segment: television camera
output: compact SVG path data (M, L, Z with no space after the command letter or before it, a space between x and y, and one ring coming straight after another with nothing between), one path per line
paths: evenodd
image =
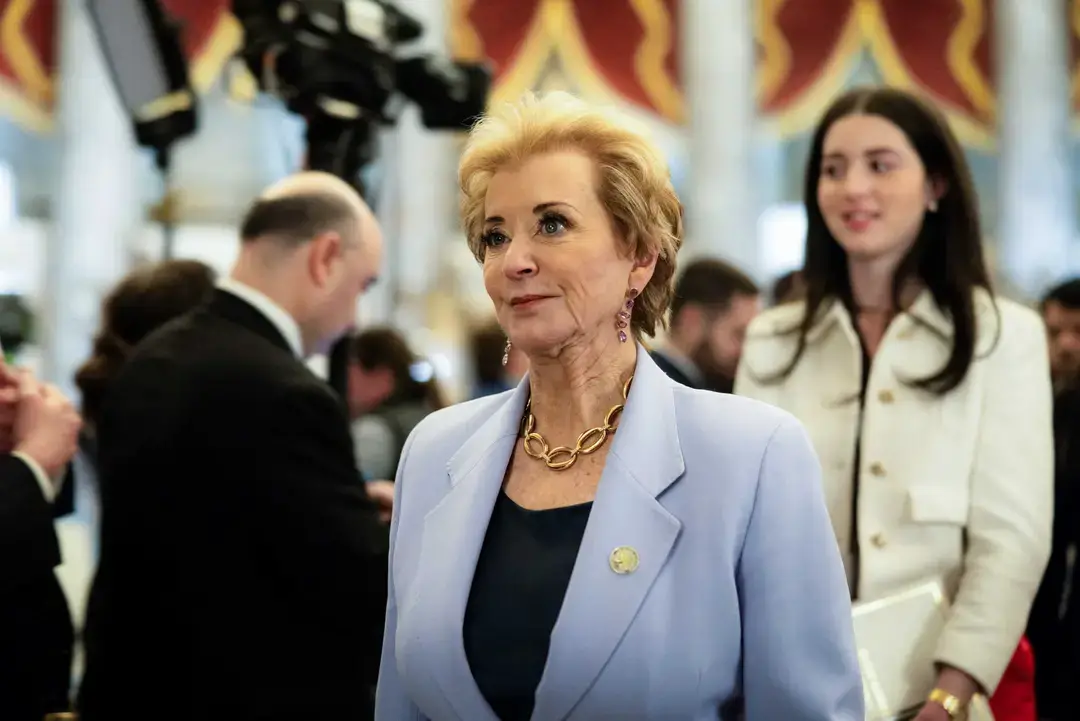
M358 173L375 158L378 126L394 124L391 100L399 93L418 107L423 125L434 130L464 129L484 108L493 75L484 64L459 63L431 54L403 55L400 50L423 35L422 24L387 0L233 0L232 11L244 28L245 40L240 55L262 91L280 98L289 110L306 119L307 167L330 172L350 182L365 195Z

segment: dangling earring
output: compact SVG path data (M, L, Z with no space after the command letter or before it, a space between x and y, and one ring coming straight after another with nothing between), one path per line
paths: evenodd
M626 330L630 321L635 300L634 299L638 296L639 292L636 288L631 288L627 293L627 299L622 310L617 313L616 320L616 326L618 330L618 337L621 343L627 342L628 338Z
M501 362L504 367L508 365L510 352L511 348L511 341L507 338L504 348L504 353Z
M936 199L931 199L928 205L929 212L936 212L938 209L938 203Z

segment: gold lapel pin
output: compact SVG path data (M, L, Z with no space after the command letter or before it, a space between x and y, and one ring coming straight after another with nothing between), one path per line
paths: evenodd
M612 570L617 574L623 575L632 573L638 568L639 562L639 557L637 552L632 547L626 546L621 546L614 549L609 556L609 564Z

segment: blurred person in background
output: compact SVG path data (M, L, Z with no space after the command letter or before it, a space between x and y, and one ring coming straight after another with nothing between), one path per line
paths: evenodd
M1080 279L1072 279L1055 287L1046 294L1041 304L1042 315L1048 332L1051 370L1055 388L1061 390L1075 385L1080 373Z
M29 373L0 363L0 719L7 721L40 721L48 713L68 711L74 634L68 602L53 570L62 563L61 550L54 526L56 497L76 449L81 420L70 401L55 387L38 381Z
M220 281L208 306L169 324L141 343L114 378L96 424L102 509L100 560L89 601L85 639L87 662L78 702L83 721L115 721L149 713L163 721L226 718L236 721L361 720L370 718L386 599L387 528L378 518L377 488L365 488L356 469L345 405L302 359L327 346L354 324L358 298L374 281L381 265L382 235L374 216L353 188L328 173L306 172L287 178L268 189L249 209L240 227L240 253L229 277Z
M769 310L751 324L735 391L793 412L808 428L822 462L834 530L846 562L852 597L860 602L886 598L923 582L939 580L952 606L943 634L935 643L936 685L916 719L942 721L958 717L975 693L1002 691L993 708L997 721L1025 721L1031 718L1030 648L1020 640L1050 549L1053 462L1050 385L1045 333L1039 318L1028 309L993 294L983 256L976 194L962 149L938 110L905 91L864 87L841 96L827 109L814 134L803 187L808 223L804 266L805 300Z
M170 321L206 305L213 297L216 279L216 272L204 263L193 260L167 260L132 271L112 289L103 301L100 326L94 338L91 355L76 372L75 383L81 394L81 408L85 423L80 444L92 467L96 467L96 428L112 381L140 342Z
M471 348L475 380L471 398L477 398L503 392L516 386L527 370L527 360L521 351L512 347L501 328L496 323L476 329L471 335Z
M774 281L771 295L772 305L782 305L801 300L805 291L805 286L802 270L794 270L783 274Z
M1080 387L1077 383L1077 375L1080 370L1080 279L1072 279L1051 289L1043 298L1041 308L1048 335L1051 373L1054 385L1055 499L1052 553L1029 618L1027 633L1036 654L1036 683L1039 718L1055 721L1080 718L1080 705L1076 693L1076 682L1080 675L1080 602L1076 587L1076 560L1080 537Z
M731 393L747 327L760 310L760 292L758 286L744 273L728 263L718 259L700 259L689 264L677 281L671 307L670 327L665 343L652 352L653 361L672 379L687 386Z
M391 527L390 592L375 718L485 721L543 719L679 719L703 721L734 718L744 706L746 718L797 721L863 718L863 697L843 571L818 483L819 467L806 435L790 415L746 399L688 388L669 379L638 342L664 324L682 233L681 207L660 151L623 122L562 92L496 107L474 127L459 168L465 231L505 335L528 357L529 373L514 390L456 405L430 415L415 429L401 457Z
M390 328L370 328L353 335L349 340L348 397L357 462L366 479L391 479L395 477L399 459L407 437L423 418L447 405L431 363L415 354L402 334Z

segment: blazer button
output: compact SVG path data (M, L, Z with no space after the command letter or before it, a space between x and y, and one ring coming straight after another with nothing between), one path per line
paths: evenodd
M883 533L877 533L872 536L870 540L873 546L879 549L885 548L887 545L887 539Z
M885 404L889 404L893 403L895 399L893 393L889 390L881 390L878 394L878 398L881 403Z
M874 462L869 466L869 470L871 474L877 477L884 477L886 474L886 469L882 464L878 462Z

